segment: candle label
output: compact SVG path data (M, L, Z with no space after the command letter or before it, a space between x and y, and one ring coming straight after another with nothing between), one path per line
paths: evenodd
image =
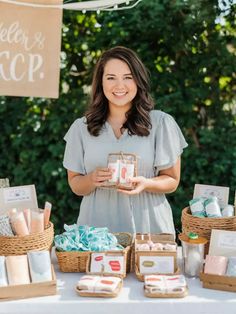
M128 183L128 179L133 177L134 175L134 164L129 164L121 161L120 164L120 177L119 175L120 180L120 184L124 184Z
M108 164L108 168L112 171L112 178L108 181L111 183L117 183L119 178L119 161L115 162L111 162Z

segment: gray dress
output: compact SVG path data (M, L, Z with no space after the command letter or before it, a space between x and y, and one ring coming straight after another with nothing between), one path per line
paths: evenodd
M93 171L97 167L107 167L107 157L109 153L121 152L128 153L134 153L139 157L138 162L138 175L150 178L158 175L160 170L169 168L173 166L187 144L176 122L170 115L158 110L154 110L150 112L152 128L148 137L135 136L131 136L125 131L119 139L116 138L112 129L108 122L106 122L99 136L95 137L90 135L85 124L85 118L80 118L74 121L64 138L66 143L63 165L67 169L84 175ZM128 196L115 191L116 189L98 188L88 195L84 196L81 203L80 212L77 223L80 225L88 225L98 227L108 227L111 232L120 232L124 231L133 233L138 232L146 233L149 232L154 233L165 232L174 234L175 232L171 208L164 193L157 193L143 192L134 196Z

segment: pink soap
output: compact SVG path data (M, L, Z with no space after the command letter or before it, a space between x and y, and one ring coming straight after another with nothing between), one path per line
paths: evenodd
M31 233L39 233L44 231L44 211L40 210L42 211L31 211Z
M228 259L227 257L223 256L213 256L207 255L206 258L204 270L205 273L219 275L225 275L227 267Z
M137 244L137 248L136 246L137 250L142 251L149 251L150 249L150 248L149 244L145 243L141 244Z

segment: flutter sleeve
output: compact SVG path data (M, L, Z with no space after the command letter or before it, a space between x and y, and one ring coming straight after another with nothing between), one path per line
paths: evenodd
M70 127L68 131L64 137L65 142L66 140L66 145L64 154L63 165L68 170L82 174L86 174L86 172L84 164L84 149L81 125L83 123L82 119L78 119L74 121L74 122Z
M155 157L154 165L157 173L161 170L171 168L176 163L178 158L182 154L184 147L185 149L188 145L178 125L172 116L168 114L164 113L161 119L160 124L157 130L156 134L156 138Z

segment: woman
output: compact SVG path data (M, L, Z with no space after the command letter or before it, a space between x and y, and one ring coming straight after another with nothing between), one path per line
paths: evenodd
M153 110L153 102L148 92L149 88L147 71L137 55L130 49L118 46L103 53L96 66L93 78L91 104L85 117L78 119L73 123L65 136L66 146L63 165L67 169L69 185L74 193L83 196L77 224L100 227L107 226L111 232L145 232L157 233L162 232L175 233L171 208L164 194L175 191L179 183L180 177L180 155L187 144L177 124L171 116L161 111ZM129 180L135 184L135 188L131 191L111 189L101 187L107 180L111 179L112 172L107 168L107 158L109 153L121 152L132 153L138 155L138 176Z

